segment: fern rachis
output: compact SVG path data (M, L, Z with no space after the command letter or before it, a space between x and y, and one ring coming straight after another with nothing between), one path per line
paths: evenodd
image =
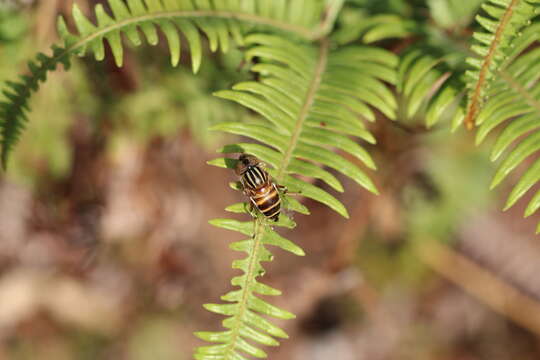
M323 203L347 218L348 214L342 203L325 191L310 183L291 176L295 174L322 179L338 191L343 191L341 184L330 172L315 165L322 164L346 175L373 192L377 191L372 182L361 169L325 147L329 146L342 149L365 162L368 167L374 168L374 164L369 155L361 146L349 138L352 134L372 141L358 114L352 110L371 111L361 99L355 96L356 90L365 91L364 84L356 79L365 79L379 90L370 101L387 105L393 110L393 103L388 92L380 91L379 86L385 87L380 78L394 78L395 57L390 53L367 47L352 46L341 49L332 49L329 41L325 39L314 45L290 41L268 34L253 34L244 39L250 47L246 52L247 59L257 56L259 60L252 70L260 75L259 82L244 82L233 86L233 90L226 90L215 93L220 97L232 100L253 110L266 119L265 123L224 123L216 125L214 129L244 135L261 143L240 143L226 146L219 151L226 153L246 153L257 157L269 165L268 171L278 184L284 185L293 191L300 190L302 195ZM263 239L269 236L273 239L266 244L281 246L292 243L278 235L261 217L251 222L239 222L234 220L220 219L212 221L214 225L248 234L258 238L258 231L264 232ZM262 354L238 344L231 345L232 338L205 332L198 335L204 340L221 342L224 346L217 345L201 348L196 355L198 359L210 359L214 356L225 359L234 359L238 357L229 357L231 349L257 356ZM365 72L351 73L349 67L336 66L345 62L366 64ZM209 163L223 167L234 168L236 163L229 158L219 158ZM287 202L295 211L306 212L300 204L287 197ZM266 251L263 243L251 243L253 252ZM285 315L290 314L265 310L259 307L258 311L270 315ZM230 330L233 321L243 321L237 317L225 321L224 326ZM208 310L223 314L225 310L213 304ZM244 296L249 296L250 289L243 287L239 290ZM244 263L241 267L247 277L251 271ZM235 211L245 212L245 207L234 205ZM225 296L223 300L234 301L238 304L239 300ZM328 91L337 88L346 89L340 92ZM342 121L332 122L333 117ZM270 345L274 343L269 341L262 344ZM284 226L280 219L277 225ZM243 337L234 336L235 341Z
M240 43L246 30L241 27L246 23L267 27L301 38L310 39L321 34L321 28L313 20L318 18L323 8L319 6L299 7L292 16L285 17L287 10L292 4L280 5L269 0L261 0L260 3L268 3L267 10L274 6L282 6L280 11L269 11L270 15L265 16L255 11L254 0L224 4L205 1L192 2L183 0L130 0L125 3L121 0L109 0L108 4L112 11L110 16L101 4L96 5L95 12L97 23L93 24L75 4L73 11L73 16L78 34L70 33L63 18L58 19L58 30L64 46L52 45L52 55L38 54L37 61L29 61L30 75L21 77L18 82L7 82L4 94L7 100L0 103L0 141L2 166L6 167L9 154L22 132L26 119L25 113L28 109L29 97L39 89L39 84L46 80L48 72L56 69L59 62L69 69L71 55L84 56L88 47L98 61L105 57L104 39L108 41L116 63L121 67L123 59L123 45L121 35L123 34L136 46L142 44L139 28L151 45L157 44L159 38L156 27L162 30L168 42L172 65L178 65L181 45L179 30L184 34L189 45L193 71L197 72L201 62L202 54L201 38L199 30L208 37L211 51L216 51L220 46L225 53L229 47L229 36Z
M481 58L470 57L468 61L476 70L466 72L470 79L468 84L470 88L465 119L465 124L469 130L475 125L475 120L485 101L487 92L498 70L511 48L510 44L519 35L519 31L530 24L530 20L535 14L535 0L491 0L486 2L481 6L490 18L478 15L477 20L487 32L478 32L473 35L477 43L470 48Z

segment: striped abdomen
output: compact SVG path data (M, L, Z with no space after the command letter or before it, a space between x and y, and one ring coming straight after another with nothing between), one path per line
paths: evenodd
M279 217L281 200L275 184L270 180L268 174L262 169L257 166L250 166L242 175L242 181L246 195L248 195L254 206L258 208L265 217L277 221Z
M273 220L278 221L280 212L280 208L281 200L277 189L274 183L267 183L266 185L259 188L260 189L254 190L250 189L250 198L252 202L261 212L265 217Z

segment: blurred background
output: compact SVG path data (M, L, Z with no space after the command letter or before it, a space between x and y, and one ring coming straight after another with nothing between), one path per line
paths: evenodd
M255 116L239 107L210 95L250 76L239 52L205 54L199 75L191 74L185 50L180 67L171 69L164 40L157 47L126 48L123 69L116 68L110 57L100 64L88 57L75 62L71 71L56 70L33 99L28 127L11 158L9 171L0 173L0 359L100 359L145 360L191 359L193 347L203 344L192 335L193 331L219 329L221 318L202 309L202 303L215 302L230 288L231 262L238 255L227 248L239 235L209 226L208 219L227 216L223 208L244 198L226 185L235 178L232 172L204 164L217 155L214 150L234 139L206 129L213 123ZM488 162L487 146L475 148L472 134L462 130L452 137L445 126L428 131L404 128L382 118L372 127L379 144L369 148L380 169L372 175L382 195L374 196L342 177L347 192L335 195L348 207L352 220L347 221L320 204L303 199L313 215L296 215L297 228L284 234L304 248L307 254L303 259L275 250L276 259L268 265L264 281L285 293L273 302L297 314L297 319L279 323L292 337L276 349L268 349L272 360L426 359L463 360L540 359L540 282L540 248L533 234L538 218L521 219L528 196L504 214L500 210L513 182L491 193L487 190L496 166ZM70 13L71 0L0 0L0 80L4 81L26 71L26 61L56 41L55 24L57 15ZM464 31L479 3L472 0L450 12L445 6L453 1L351 1L340 22L355 21L354 7L369 6L370 10L418 18L454 38L464 37ZM87 13L99 0L76 0Z

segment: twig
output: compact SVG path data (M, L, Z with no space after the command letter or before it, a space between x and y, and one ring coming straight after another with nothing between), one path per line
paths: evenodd
M540 303L497 277L493 274L447 246L429 241L423 241L422 245L416 247L417 254L424 263L445 278L451 281L497 312L536 334L540 336Z

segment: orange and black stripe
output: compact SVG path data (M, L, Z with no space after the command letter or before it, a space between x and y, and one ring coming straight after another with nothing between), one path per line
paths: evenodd
M276 221L279 219L281 199L275 185L273 184L267 188L264 188L265 191L258 194L252 197L252 201L265 217Z
M278 221L279 217L281 200L276 185L271 181L267 172L263 169L256 165L247 167L241 175L241 180L246 192L253 204L266 218Z

